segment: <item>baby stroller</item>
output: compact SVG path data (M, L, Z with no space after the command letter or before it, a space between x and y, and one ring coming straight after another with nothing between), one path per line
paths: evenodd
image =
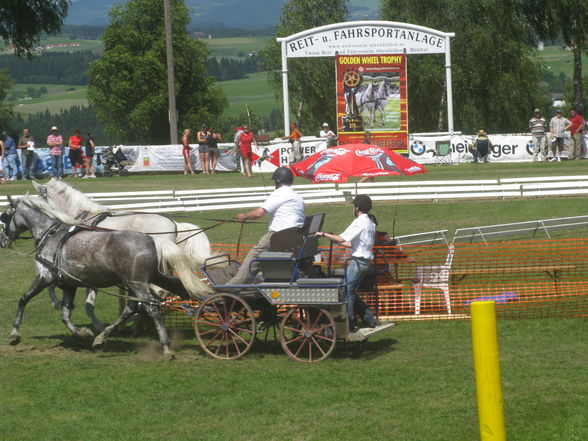
M106 177L112 177L114 173L118 173L121 176L129 176L129 171L124 167L126 166L122 163L128 159L124 154L121 146L109 146L103 150L101 159L103 163L104 167L103 175Z

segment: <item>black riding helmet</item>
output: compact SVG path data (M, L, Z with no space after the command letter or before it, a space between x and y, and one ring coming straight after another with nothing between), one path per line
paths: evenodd
M353 200L353 205L359 209L362 213L367 213L371 210L372 206L372 202L370 197L367 195L362 195L364 194L356 196Z
M271 178L273 180L278 184L292 185L294 177L290 169L286 167L278 167L274 172Z

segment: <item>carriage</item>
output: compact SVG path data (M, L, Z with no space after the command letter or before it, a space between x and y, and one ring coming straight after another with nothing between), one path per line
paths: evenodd
M360 342L393 326L391 323L350 333L345 292L345 288L349 281L345 280L344 271L330 269L332 246L329 250L327 272L314 262L318 251L318 238L314 233L320 230L325 214L307 216L304 227L289 229L275 233L271 240L271 252L262 252L257 260L262 276L255 277L253 283L246 285L223 285L236 271L239 264L226 255L207 260L201 270L217 293L207 298L193 312L195 333L201 347L210 356L220 359L237 359L246 354L256 340L266 341L270 337L278 338L285 353L293 360L303 362L316 362L324 360L332 353L338 340Z

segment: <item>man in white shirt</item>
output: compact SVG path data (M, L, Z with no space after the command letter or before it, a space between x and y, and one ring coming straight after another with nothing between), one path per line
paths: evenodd
M355 292L363 276L369 271L373 257L372 249L375 241L375 231L376 223L375 216L368 214L372 206L371 198L366 195L359 195L354 198L353 203L355 219L341 235L321 232L316 232L317 236L326 238L352 250L352 256L345 269L345 274L347 302L347 310L350 329L353 333L357 330L355 320L355 312L360 313L368 327L376 327L378 323L370 309L365 304L361 298L355 296Z
M552 161L561 161L561 153L564 147L565 130L570 121L562 116L560 109L556 109L556 116L550 120L550 134L553 141L552 147L553 151L553 157Z
M259 263L253 261L264 251L270 251L270 241L273 234L286 229L295 227L302 228L305 219L303 198L291 188L293 181L293 173L286 167L278 167L271 177L275 182L275 189L260 207L246 213L240 213L235 218L241 222L250 219L258 219L268 213L269 217L268 231L249 252L235 276L225 284L230 285L243 285L251 282L251 273L255 274L259 269Z
M329 124L325 122L322 126L322 130L320 132L320 137L323 138L327 139L327 147L331 147L335 145L336 143L336 136L334 132L330 130L329 125Z

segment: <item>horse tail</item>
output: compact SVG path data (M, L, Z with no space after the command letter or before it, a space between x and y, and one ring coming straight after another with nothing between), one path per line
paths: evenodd
M205 259L211 257L211 248L209 240L205 233L196 225L188 223L176 223L178 234L177 232L176 242L183 252L187 256L194 262L194 265L200 266L204 264Z
M157 252L157 256L159 265L159 272L163 274L175 273L192 297L200 299L205 295L209 295L213 293L212 288L197 277L193 271L191 263L189 259L176 244L169 240L154 236L153 238Z

